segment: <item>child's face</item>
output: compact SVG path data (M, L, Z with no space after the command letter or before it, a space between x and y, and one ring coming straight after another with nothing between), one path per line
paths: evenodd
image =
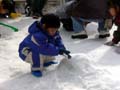
M116 16L116 12L115 8L111 8L110 7L109 12L111 15L112 16Z
M50 36L54 36L58 30L57 28L48 28L47 31Z

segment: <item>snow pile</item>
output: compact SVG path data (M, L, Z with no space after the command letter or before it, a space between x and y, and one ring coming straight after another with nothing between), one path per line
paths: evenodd
M103 76L109 73L107 73L107 72L98 68L97 67L95 63L90 60L90 57L86 56L88 55L82 54L77 54L79 55L74 55L72 59L69 61L64 60L60 67L57 71L58 80L61 86L62 88L63 86L63 90L72 90L70 89L75 90L113 90L111 85L114 82L111 82L111 80Z
M96 67L95 63L88 59L89 58L87 55L83 54L79 54L77 55L73 55L73 58L69 60L65 59L63 59L59 66L55 69L54 70L46 71L43 72L44 76L42 78L38 78L34 77L30 74L29 67L24 64L23 65L17 63L15 64L20 66L11 66L11 69L9 66L10 72L14 75L10 75L10 80L8 80L0 84L0 90L40 90L38 89L47 90L113 90L113 85L110 79L104 77L105 73L108 73L103 70L97 69L97 65ZM3 71L7 73L9 72L5 71ZM118 90L116 89L114 88L114 90Z

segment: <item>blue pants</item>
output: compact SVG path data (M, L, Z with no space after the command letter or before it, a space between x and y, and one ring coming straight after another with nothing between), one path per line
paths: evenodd
M31 65L31 70L36 71L37 70L41 70L42 71L44 67L44 63L45 63L55 60L54 56L50 56L42 55L36 50L29 49L29 47L25 47L21 49L19 54L20 54L21 59L22 59L26 62L30 63Z
M73 28L74 32L82 32L80 31L85 30L85 22L98 22L98 32L102 31L102 30L106 31L108 29L104 28L105 23L104 19L98 20L100 19L96 20L98 19L93 20L95 19L89 19L77 18L71 17L72 19L73 24Z

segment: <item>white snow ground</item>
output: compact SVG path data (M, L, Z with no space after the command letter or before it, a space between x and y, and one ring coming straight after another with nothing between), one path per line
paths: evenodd
M120 49L120 46L114 47L105 46L104 43L112 38L112 37L102 40L103 39L98 39L94 36L97 32L97 24L95 23L90 23L86 29L90 29L88 30L89 36L89 38L85 40L81 40L77 39L78 40L72 40L70 37L72 33L64 31L61 27L61 34L63 38L64 42L66 46L72 53L73 58L69 60L66 59L62 60L61 64L57 67L51 70L49 69L43 73L45 75L41 78L39 78L33 77L30 73L30 68L29 64L23 62L18 56L18 46L22 39L28 34L27 31L28 26L35 20L26 17L22 17L15 20L7 20L3 19L2 21L3 21L11 25L13 25L19 28L19 32L13 32L9 29L2 26L0 26L0 33L2 33L2 37L0 39L0 90L120 90L120 54L116 54L116 50ZM113 31L115 28L117 27L113 27Z

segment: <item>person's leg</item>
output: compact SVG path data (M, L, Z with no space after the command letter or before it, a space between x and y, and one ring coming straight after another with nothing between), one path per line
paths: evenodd
M26 5L25 8L25 13L27 17L31 15L31 9L30 5Z
M42 11L47 1L48 0L33 0L33 17L34 15L33 19L34 17L37 18L40 16L44 16L43 15Z
M39 0L34 0L32 1L32 5L33 17L34 19L38 19L39 17L39 7L40 3L39 5Z
M33 44L33 45L28 46L23 42L22 42L19 47L19 51L18 49L19 53L19 55L22 60L26 62L31 64L31 72L33 75L37 77L41 77L42 76L43 64L43 60L40 55L39 52L38 48L40 47L37 47L37 46Z
M30 45L31 48L30 49L31 53L30 54L32 60L30 61L32 62L31 65L31 71L32 75L36 76L37 77L41 77L42 76L43 64L43 59L41 59L38 48L40 48L35 45L33 46L34 45ZM30 62L28 61L31 59L27 58L26 58L26 61ZM26 56L28 57L28 55Z
M84 27L85 27L85 23L79 19L72 17L71 16L73 24L73 29L75 33L75 34L72 35L72 38L75 39L76 38L83 39L88 37Z
M62 18L61 21L63 25L63 28L67 31L73 31L73 27L72 20L71 18Z
M105 20L103 19L88 19L80 18L81 21L88 22L98 22L99 28L98 26L99 38L105 38L110 36L109 31L105 26Z
M84 30L84 23L80 20L76 18L72 17L73 24L74 32L78 33Z
M35 5L36 7L35 2L37 0L32 0L31 8L32 8L33 15L34 15L36 11L36 9Z
M54 61L55 59L55 57L53 56L39 55L39 59L38 61L36 57L38 56L33 56L32 53L29 53L29 54L26 59L25 61L29 63L31 63L32 67L32 71L37 71L35 70L39 71L38 70L42 71L44 68L45 67L47 67L54 64L56 64L58 63ZM33 60L33 57L35 57L37 61ZM31 58L31 56L32 56L32 57Z
M98 26L99 38L105 38L110 36L109 29L108 31L106 27L105 29L105 20L101 20L100 22L99 20Z
M46 67L50 66L54 64L56 64L58 63L54 61L55 59L55 57L53 56L44 56L43 54L44 60L44 67Z
M34 50L32 50L28 47L27 47L22 43L21 45L20 43L19 51L19 55L22 60L26 62L31 64L31 72L34 76L39 77L43 76L42 75L43 65L42 60L39 55L39 52Z
M40 54L36 52L32 52L32 58L31 71L32 74L37 77L41 77L42 76L43 66L43 60L40 55Z
M47 0L40 0L39 11L40 16L43 16L43 12L42 11L44 7L47 2Z
M116 31L114 31L113 37L114 37L112 41L115 43L113 44L118 44L120 41L120 27L119 25Z
M65 2L68 2L72 0L70 0L65 0Z
M46 67L50 66L54 64L56 64L58 63L54 61L55 59L55 57L53 56L39 55L39 60L35 61L34 59L33 61L33 57L35 57L37 59L36 57L31 54L33 53L29 53L26 58L25 60L26 62L31 64L32 67L31 68L32 72L39 71L43 71L44 69L44 67Z
M25 14L29 13L28 12L27 8L28 6L28 4L26 4L24 8L25 10Z
M112 46L113 46L119 43L120 41L120 28L119 25L116 31L114 31L113 35L113 39L110 41L106 43L105 44L105 45Z
M42 59L41 61L40 58L39 53L32 52L32 58L33 64L31 69L34 71L35 70L42 70L41 66L39 65L42 65L42 61L41 63Z

